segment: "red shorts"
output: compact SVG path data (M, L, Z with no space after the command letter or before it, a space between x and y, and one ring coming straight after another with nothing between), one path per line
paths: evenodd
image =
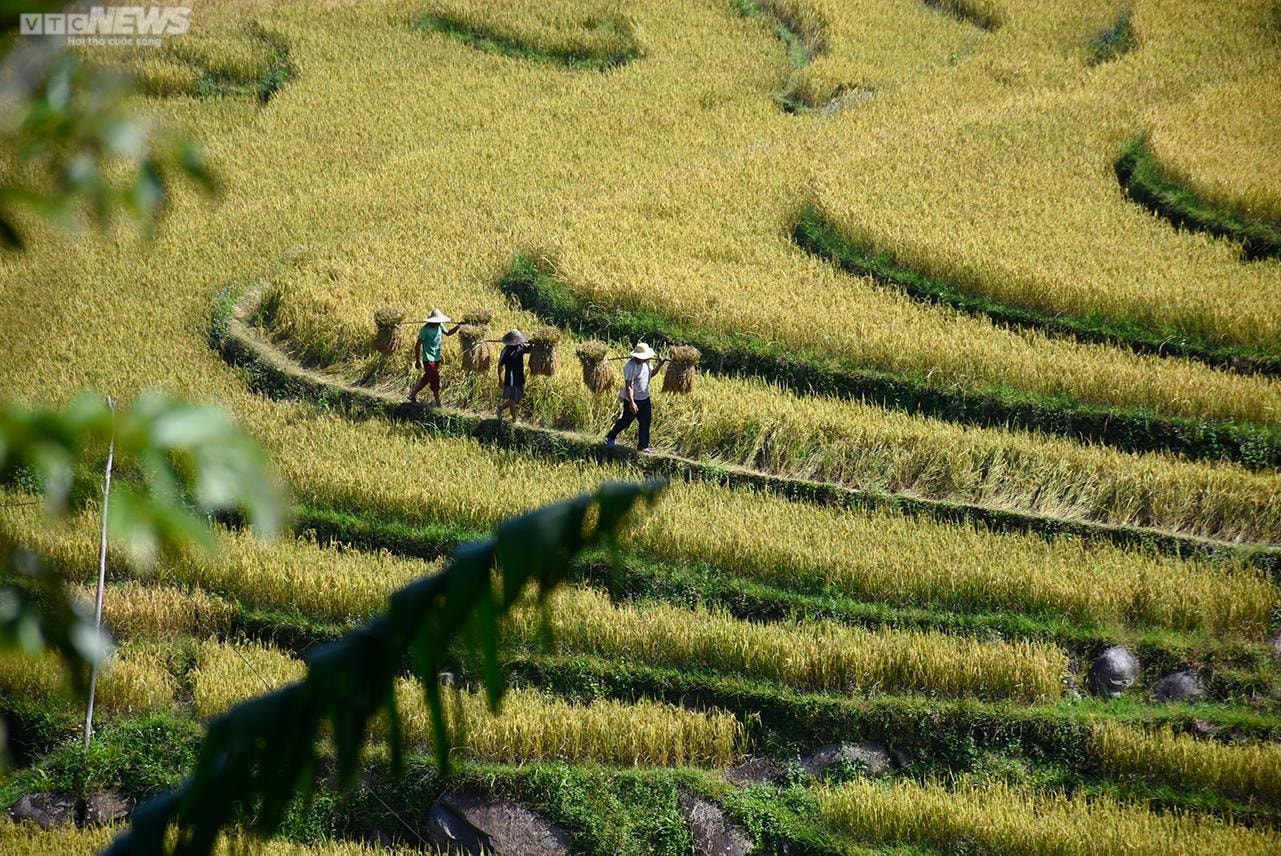
M435 393L439 393L440 389L439 361L428 361L424 363L424 375L431 390Z

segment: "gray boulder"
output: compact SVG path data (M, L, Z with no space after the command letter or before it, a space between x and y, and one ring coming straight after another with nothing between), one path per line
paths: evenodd
M754 842L747 832L728 818L721 807L712 802L682 791L678 801L679 808L689 824L695 845L695 852L701 856L745 856L752 850Z
M1139 673L1139 663L1132 653L1122 646L1112 646L1103 651L1090 667L1089 682L1091 690L1096 694L1110 698L1117 698L1136 681Z
M780 784L784 778L784 772L774 760L769 758L756 758L744 762L725 771L724 776L726 780L737 787L746 787L754 785L773 785Z
M90 825L97 825L110 824L121 820L129 816L133 808L131 803L119 794L111 791L101 791L91 795L86 802L86 811L85 822Z
M24 796L11 806L8 810L9 817L16 823L27 821L33 822L43 829L74 823L75 819L75 799L69 795L50 793L38 793Z
M567 856L572 842L567 832L549 823L538 814L520 804L501 799L489 799L467 791L454 791L443 794L430 809L427 823L428 835L433 844L447 852L479 856Z
M890 756L896 768L901 769L908 767L912 762L912 757L903 749L897 747L890 749Z
M845 743L823 745L801 758L801 765L809 775L821 779L840 766L849 765L870 776L880 775L889 771L892 765L890 755L882 744L874 742L866 742L857 744Z
M1189 727L1189 733L1195 736L1203 738L1213 738L1218 736L1221 731L1221 727L1207 720L1199 719L1194 721Z
M1180 670L1167 675L1159 679L1152 687L1151 693L1154 700L1159 702L1186 701L1196 700L1204 696L1204 687L1195 673L1185 670Z

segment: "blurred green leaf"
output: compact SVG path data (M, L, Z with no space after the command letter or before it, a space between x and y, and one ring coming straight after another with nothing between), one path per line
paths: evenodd
M83 392L62 411L29 408L15 403L0 404L0 484L17 483L43 491L45 508L55 516L68 513L71 496L100 496L107 447L114 441L116 472L108 514L110 537L136 567L148 565L162 553L211 548L214 542L207 523L209 514L243 509L260 534L273 534L282 523L286 503L259 447L218 408L183 403L158 394L144 394L131 406L114 411L101 396ZM42 570L35 555L0 534L0 559L19 582L0 590L0 647L18 647L32 654L50 647L64 658L77 693L83 690L88 666L104 657L107 643L67 594L60 580Z
M461 546L443 571L410 584L391 595L389 610L309 657L305 680L237 706L210 722L196 770L182 789L141 806L134 814L132 831L119 836L106 853L146 856L168 852L207 855L220 829L234 818L253 817L251 828L266 836L275 831L305 777L312 773L318 739L329 733L335 745L339 780L345 788L352 784L370 720L385 711L389 718L394 763L399 766L401 734L396 713L389 709L401 665L408 656L422 685L429 710L438 765L447 773L451 748L459 735L449 730L439 678L440 667L451 646L470 635L486 648L496 636L509 605L505 593L524 587L519 581L537 577L540 597L547 594L541 576L549 572L555 586L576 551L612 538L627 513L642 499L653 500L664 486L655 484L608 487L608 514L603 506L605 491L536 511L498 526L494 539ZM504 596L495 598L495 558ZM486 683L501 697L501 680L492 684ZM588 527L594 509L596 525ZM452 720L462 728L461 715Z
M24 237L14 214L21 208L65 228L74 228L87 219L100 230L109 227L119 213L126 215L149 237L167 208L174 181L186 179L208 193L217 189L216 178L193 141L136 113L128 102L132 81L118 72L94 66L90 60L49 40L37 43L23 42L5 58L8 69L7 113L0 125L0 164L10 168L0 179L0 245L14 250L24 247Z

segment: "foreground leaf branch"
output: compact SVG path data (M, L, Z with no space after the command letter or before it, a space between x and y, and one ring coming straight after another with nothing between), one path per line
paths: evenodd
M594 492L500 523L493 538L460 546L445 569L393 593L388 610L310 657L304 680L238 705L211 722L193 776L179 789L156 798L135 810L132 829L118 837L107 854L208 854L222 829L252 813L251 829L266 836L278 829L294 797L307 791L315 773L318 741L323 733L332 737L337 777L344 789L354 782L373 719L385 713L393 770L402 769L403 736L394 696L395 681L407 661L422 684L433 722L432 734L438 764L447 771L451 738L446 726L438 676L453 643L464 643L482 655L488 704L496 710L505 688L498 660L499 622L531 583L542 599L566 578L573 558L582 550L613 541L623 519L641 500L652 501L663 488L659 482L640 485L606 484Z
M183 403L159 393L145 393L126 406L113 410L101 395L84 391L62 409L35 408L16 403L0 403L0 488L16 488L16 504L42 504L51 520L67 516L77 505L98 494L99 458L110 444L122 475L113 492L109 518L110 538L134 567L145 567L160 554L214 546L207 526L212 516L231 514L245 519L261 537L270 537L282 528L288 503L260 447L220 407ZM68 598L63 580L44 566L21 533L0 531L0 650L17 647L32 656L49 647L64 660L73 691L83 694L89 667L105 657L110 647L82 609ZM0 751L5 744L0 730Z

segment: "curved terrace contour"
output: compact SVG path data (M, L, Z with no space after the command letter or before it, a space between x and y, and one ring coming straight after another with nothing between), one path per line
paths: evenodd
M856 275L869 276L881 283L900 289L911 297L924 302L943 305L974 315L981 315L1005 326L1037 329L1051 334L1068 336L1082 342L1121 346L1140 353L1194 360L1219 369L1245 374L1281 377L1281 355L1216 344L1195 338L1176 330L1159 330L1118 318L1061 314L996 300L972 293L963 286L901 265L888 255L875 253L840 234L814 205L804 210L792 231L793 241L803 249Z
M774 35L784 45L791 68L787 83L774 94L774 99L785 112L797 115L831 115L840 110L874 98L877 92L876 86L865 83L849 83L835 87L822 98L814 98L801 81L807 66L816 58L827 51L825 35L820 28L806 26L782 6L769 0L735 0L735 6L739 14L748 18L766 17L772 19Z
M731 376L759 377L801 392L856 399L925 416L985 427L1013 427L1061 436L1078 441L1103 443L1128 452L1166 451L1195 460L1233 461L1253 469L1265 470L1281 466L1281 437L1271 427L1158 415L1144 411L1093 406L1070 400L1047 400L1005 389L981 387L970 390L807 354L754 339L712 331L651 313L626 312L592 305L525 256L518 256L498 285L502 291L545 321L590 336L633 340L646 337L651 343L696 345L702 352L701 368Z
M1131 199L1181 229L1203 232L1240 244L1244 260L1281 259L1281 224L1260 220L1250 220L1206 202L1163 170L1144 139L1139 139L1127 146L1115 164L1115 173L1122 188ZM1281 365L1281 358L1273 357L1273 366Z
M246 29L246 36L260 60L254 70L233 69L225 67L198 53L164 52L162 59L174 73L143 67L137 71L140 89L153 97L193 96L199 98L249 97L265 106L285 86L297 77L297 69L291 58L290 47L283 37L254 23Z
M455 17L437 12L425 12L414 19L413 26L419 30L438 34L461 43L475 50L518 59L558 64L574 70L592 70L604 72L624 65L641 57L643 52L636 40L631 24L624 18L611 18L601 22L601 27L615 35L610 47L605 49L569 41L553 46L535 46L508 34L481 28Z
M402 396L351 385L336 378L305 368L275 345L251 323L261 295L253 291L226 297L211 326L211 344L230 364L246 367L253 390L277 398L321 401L358 419L376 416L430 426L435 430L543 457L604 462L627 452L606 449L602 444L579 433L529 425L501 423L484 414L451 408L427 409L407 403ZM1059 535L1124 544L1136 544L1179 556L1241 556L1273 572L1281 570L1281 551L1261 544L1244 544L1140 526L1069 519L1043 513L987 507L979 504L868 490L833 483L771 474L747 467L707 462L667 453L635 457L632 464L655 476L699 480L766 491L796 501L855 508L884 508L945 521L975 521L995 530L1034 533L1053 538Z

